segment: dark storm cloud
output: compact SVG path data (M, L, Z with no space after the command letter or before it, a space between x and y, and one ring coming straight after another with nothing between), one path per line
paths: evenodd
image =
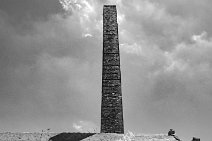
M62 12L60 4L59 5L58 0L21 0L17 1L9 0L1 0L0 3L0 10L8 14L10 18L10 21L14 22L12 23L20 24L20 21L27 20L43 20L47 18L48 18L49 15L57 14L60 12Z
M197 130L201 125L201 129L210 130L208 123L203 121L211 117L210 104L212 99L210 86L211 82L210 60L211 40L210 31L211 15L207 14L209 1L197 1L193 2L185 1L137 1L135 0L130 2L126 1L121 2L120 11L124 18L120 26L120 37L122 53L122 59L124 69L122 70L123 78L124 90L127 94L125 103L127 107L125 119L135 118L141 122L141 126L143 132L153 132L157 133L161 130L172 127L177 129L180 136L184 136L188 141L188 136L195 134L204 138L205 133ZM176 6L178 11L173 12L172 6ZM131 122L132 129L136 130L134 125ZM137 109L141 110L129 110L128 108ZM148 119L149 126L145 124ZM123 55L125 51L129 55ZM204 115L200 118L199 114ZM142 124L146 127L142 128ZM202 114L203 111L207 113ZM195 17L195 11L197 13ZM130 103L130 101L135 103Z
M96 116L87 116L88 113L79 109L93 108L93 100L95 100L98 105L98 95L91 99L87 95L88 92L90 95L99 93L100 82L96 84L89 81L90 79L100 81L95 77L99 76L96 68L101 66L96 65L94 53L101 50L95 47L101 46L95 41L100 38L89 36L86 30L80 22L83 24L78 14L71 16L65 18L63 15L56 15L47 11L43 11L44 15L33 13L33 9L28 9L30 17L45 17L45 20L33 19L24 19L24 18L15 25L10 21L17 17L14 11L9 11L2 12L0 26L1 31L0 35L1 45L0 52L1 56L0 63L1 68L0 77L0 87L1 91L0 95L1 107L1 122L6 124L2 124L2 130L24 131L29 130L34 131L38 128L54 127L55 126L52 121L62 116L60 126L56 129L67 130L67 129L72 130L72 124L74 120L84 119L85 116L87 120L93 120ZM23 32L19 28L19 24L24 27L25 22L28 22L30 29ZM65 128L67 115L71 121L68 126ZM33 128L29 129L32 121L38 125ZM14 121L20 121L11 125L6 123ZM17 5L16 10L19 11L21 5ZM45 126L46 118L49 119ZM91 104L83 104L85 101ZM21 10L19 15L23 14ZM83 49L87 47L87 51ZM26 121L25 125L22 121ZM45 127L41 127L44 123ZM96 89L89 89L90 87ZM45 4L37 2L40 4Z
M208 14L212 12L212 10L210 7L212 4L212 2L209 0L201 0L203 1L195 0L181 0L177 1L171 0L161 0L157 1L153 1L151 2L158 3L159 3L165 7L167 11L168 12L172 15L183 17L189 20L189 19L193 19L197 25L196 24L196 28L195 28L191 31L193 34L198 32L207 31L207 32L211 37L212 30L210 25L212 21L211 20L211 16L212 15Z

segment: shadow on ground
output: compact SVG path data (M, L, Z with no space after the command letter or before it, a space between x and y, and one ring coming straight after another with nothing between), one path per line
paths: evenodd
M61 133L57 135L50 138L49 141L79 141L95 134L97 133Z

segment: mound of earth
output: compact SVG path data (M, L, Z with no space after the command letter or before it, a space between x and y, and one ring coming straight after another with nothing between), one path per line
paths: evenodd
M135 135L131 133L124 134L106 133L59 133L61 134L55 133L13 133L8 132L4 133L0 133L0 141L177 141L173 136L163 135L165 134L147 135Z
M84 139L81 141L176 141L174 137L162 134L150 135L136 135L136 136L132 134L128 134L130 133L124 135L122 134L103 133L99 133Z

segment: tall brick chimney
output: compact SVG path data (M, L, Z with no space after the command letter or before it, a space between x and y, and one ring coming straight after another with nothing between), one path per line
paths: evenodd
M115 5L104 5L103 12L103 55L102 76L102 94L101 115L101 133L119 133L123 134L124 133L123 112L122 100L121 81L120 60L118 33L117 13Z

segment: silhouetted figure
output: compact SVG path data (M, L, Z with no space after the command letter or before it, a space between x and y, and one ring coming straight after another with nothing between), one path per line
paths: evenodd
M200 138L193 137L192 141L200 141Z
M168 133L168 136L172 136L178 141L182 141L175 135L175 131L172 129L170 129Z
M168 136L173 136L175 133L176 132L172 129L170 129L168 133Z

